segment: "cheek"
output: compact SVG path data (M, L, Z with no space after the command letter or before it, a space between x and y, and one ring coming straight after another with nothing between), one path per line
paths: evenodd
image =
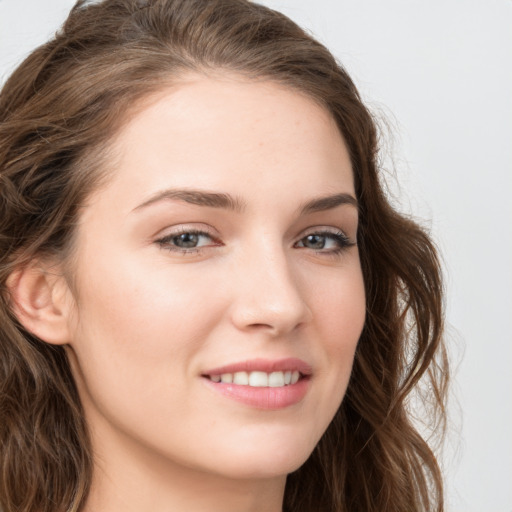
M78 302L78 323L72 344L82 374L90 393L113 402L127 397L144 401L156 396L162 389L172 390L180 386L189 376L195 356L213 328L219 309L214 295L209 294L208 304L204 296L204 283L180 279L178 274L171 275L168 269L158 268L154 265L143 265L125 258L115 265L109 264L109 260L97 261L89 267L89 275L79 283L80 295ZM180 395L176 393L172 398L178 400Z
M160 263L160 267L125 260L113 268L97 263L94 273L98 278L85 279L81 287L81 294L79 303L80 325L83 330L94 331L86 336L90 338L102 338L105 343L121 353L132 350L136 353L153 354L157 360L163 352L179 350L181 344L190 348L190 337L194 341L201 333L208 332L210 318L214 318L217 307L214 294L204 294L209 285L204 280L185 278L186 273L172 272Z
M315 300L314 323L316 327L322 348L322 362L321 367L325 369L325 376L326 385L330 390L330 396L324 401L324 407L333 415L339 406L345 393L351 374L355 351L365 322L366 310L366 303L363 278L358 260L354 262L335 278L326 281L322 293L316 292Z
M322 280L322 285L313 287L312 302L314 309L313 313L315 326L321 332L329 351L342 354L354 351L364 324L366 312L366 302L363 277L358 258L352 257L345 267L338 272Z

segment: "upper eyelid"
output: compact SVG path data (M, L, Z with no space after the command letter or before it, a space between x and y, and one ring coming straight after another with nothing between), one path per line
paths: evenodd
M312 233L333 234L337 234L341 232L341 233L346 234L345 230L340 228L331 226L332 227L322 226L316 226L311 228L307 228L302 232L308 234Z
M184 224L183 225L169 226L165 228L160 230L153 238L160 239L169 237L178 236L184 233L191 233L202 234L207 235L213 238L219 238L217 231L207 225L202 224L195 226Z
M189 232L211 234L215 229L205 224L200 224L199 226L184 224L183 225L169 226L159 231L160 232L164 231L169 230L169 234L174 233L179 233ZM298 237L304 236L304 233L331 233L335 234L339 232L345 233L345 230L341 228L333 226L314 226L303 229L300 233Z
M166 238L170 236L177 236L183 233L189 233L204 234L214 238L221 238L217 230L205 224L201 224L197 226L184 224L175 226L168 227L161 230L155 236L155 238ZM330 234L335 235L342 234L349 238L350 238L346 230L335 226L321 226L313 226L302 230L296 237L297 241L302 238L311 234Z

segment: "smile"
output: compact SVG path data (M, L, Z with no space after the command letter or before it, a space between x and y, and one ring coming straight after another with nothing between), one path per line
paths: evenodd
M260 409L273 410L283 409L299 403L304 399L311 384L312 369L310 365L299 359L293 358L274 360L256 359L228 365L210 370L201 374L203 381L215 394L219 394L227 398L254 408Z

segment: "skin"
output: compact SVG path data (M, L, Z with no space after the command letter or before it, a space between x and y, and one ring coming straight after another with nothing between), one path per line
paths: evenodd
M73 263L73 287L63 291L72 306L66 319L69 336L67 349L91 433L95 457L94 479L85 512L150 511L281 511L286 475L307 460L344 397L365 315L365 297L357 244L357 208L347 203L316 211L301 212L306 202L343 193L355 197L351 164L343 139L328 112L303 95L270 82L253 82L234 76L192 76L184 83L155 94L123 128L114 142L115 168L108 183L89 197L78 227ZM210 368L255 358L278 359L297 356L313 367L308 390L301 402L279 410L264 410L234 401L210 389L201 375ZM163 190L198 190L231 195L237 208L197 205L176 197L155 199ZM190 231L204 231L195 250L180 250L174 237ZM306 236L319 232L321 249ZM334 235L342 232L350 244L341 244Z

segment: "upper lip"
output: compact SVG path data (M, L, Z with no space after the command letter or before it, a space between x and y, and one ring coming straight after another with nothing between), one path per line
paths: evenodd
M268 373L279 371L298 371L303 375L311 375L312 371L312 366L300 359L296 358L286 358L274 360L261 358L263 359L254 359L228 364L223 366L210 369L202 373L204 375L218 375L230 373L260 371Z

